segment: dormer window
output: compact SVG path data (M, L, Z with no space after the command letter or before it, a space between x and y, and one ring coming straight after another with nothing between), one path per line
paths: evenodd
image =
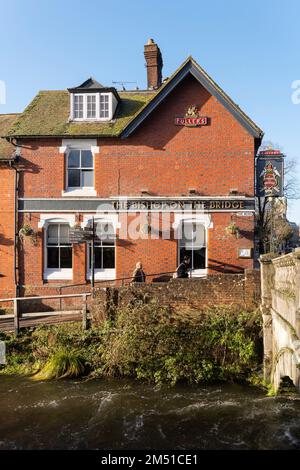
M78 87L69 89L70 95L70 120L77 121L109 121L113 119L119 100L119 96L115 88L107 88L92 79L89 79Z

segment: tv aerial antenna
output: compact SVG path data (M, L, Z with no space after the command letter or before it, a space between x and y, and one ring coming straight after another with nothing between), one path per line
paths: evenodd
M135 84L136 86L137 91L138 89L137 82L129 81L113 81L111 82L115 85L119 85L121 86L123 91L126 91L126 89L125 85L130 84Z

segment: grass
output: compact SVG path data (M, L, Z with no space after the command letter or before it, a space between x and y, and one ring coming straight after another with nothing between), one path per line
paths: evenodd
M53 354L39 372L31 377L35 380L49 380L67 378L75 378L83 375L85 371L85 363L83 357L77 351L73 350L69 350L62 349Z

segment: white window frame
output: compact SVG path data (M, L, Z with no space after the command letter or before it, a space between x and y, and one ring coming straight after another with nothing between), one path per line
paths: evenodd
M112 120L113 108L113 102L112 93L107 92L103 93L97 92L99 93L70 93L70 101L71 107L70 120L74 121L79 122L85 121L92 122L98 121L103 122ZM87 102L89 96L96 96L96 116L91 118L87 117ZM108 109L108 117L100 117L100 104L101 96L108 96L109 100L108 99L109 104ZM83 98L83 118L75 117L75 97L82 96Z
M97 139L62 139L62 145L59 149L59 152L65 154L65 166L64 183L65 189L62 190L62 196L67 197L73 196L76 197L80 196L81 197L85 196L90 197L97 196L97 193L95 189L95 155L99 153L99 146L97 146ZM94 187L68 187L68 155L71 150L88 150L92 152L93 158L94 182Z
M68 148L65 154L66 158L66 187L68 191L89 191L94 190L95 184L95 166L94 155L91 149L84 149ZM82 151L87 151L91 152L93 161L93 167L86 168L81 166L81 152L84 152ZM80 186L69 186L68 179L69 181L69 170L73 170L72 169L76 170L76 169L80 171ZM69 155L72 151L76 151L80 152L80 166L77 168L69 168ZM93 185L91 186L82 186L82 171L85 170L93 171Z
M63 268L59 269L53 268L47 268L47 236L48 226L51 224L67 224L71 227L75 225L75 215L66 215L62 218L60 215L52 214L41 214L40 218L40 222L38 223L38 227L43 229L44 264L43 271L43 280L73 280L73 268ZM73 265L73 248L72 250L72 267Z
M94 273L95 277L95 280L112 280L116 279L117 252L117 248L116 237L115 239L114 247L115 249L115 268L95 269ZM118 221L118 214L105 214L101 215L97 214L93 216L95 225L99 223L104 224L111 224L113 227L115 235L116 236L117 228L120 228L120 224ZM86 279L91 281L91 270L89 267L90 262L89 255L89 247L87 243L87 251L86 274ZM92 223L92 215L85 215L82 223L80 224L83 229Z
M204 226L205 234L205 247L206 251L205 256L205 269L201 269L191 270L191 277L204 277L207 275L208 267L208 229L213 228L213 225L210 214L174 214L174 220L173 227L177 234L178 234L181 227L183 223L195 223ZM179 264L180 258L180 240L177 236L177 265Z

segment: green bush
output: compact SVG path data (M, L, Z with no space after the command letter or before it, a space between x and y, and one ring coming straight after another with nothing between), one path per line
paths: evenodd
M170 313L169 309L153 304L148 304L126 309L118 314L115 329L111 334L103 338L102 349L102 374L113 376L125 376L134 377L156 383L166 382L172 384L182 381L192 383L220 381L245 380L259 364L260 360L259 356L260 315L256 313L234 312L228 307L207 309L192 318L183 316L174 318Z
M179 382L193 383L208 383L218 381L244 381L255 375L260 368L262 348L261 327L261 317L259 312L248 313L234 310L230 307L206 308L203 312L191 311L176 315L169 309L152 302L145 304L141 302L116 311L116 322L106 322L99 326L94 326L87 331L82 331L80 323L68 323L61 325L40 327L32 331L26 331L16 338L6 335L8 365L1 370L2 373L20 373L42 371L36 378L45 378L87 375L91 377L130 377L158 384L167 383L174 385Z

